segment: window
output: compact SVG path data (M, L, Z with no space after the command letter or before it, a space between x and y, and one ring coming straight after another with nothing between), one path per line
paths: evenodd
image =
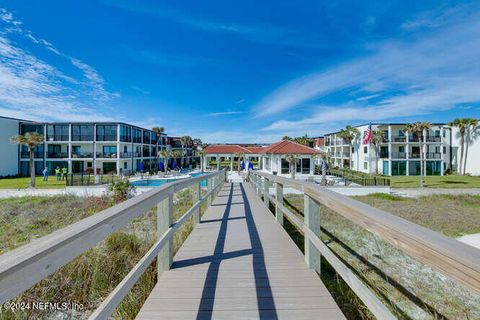
M44 131L44 129L43 125L28 124L24 124L22 123L20 127L20 132L22 135L28 132L35 132L43 135Z
M71 127L72 141L93 141L94 139L94 126L92 125L72 125Z
M127 168L127 164L125 161L124 164L123 168L126 170Z
M447 150L446 146L443 146L443 154L446 154L446 150Z
M446 137L446 130L442 130L443 139L444 138Z
M405 152L405 147L403 146L399 146L398 150L399 148L399 153L401 153Z
M364 146L364 154L368 153L368 147L366 146Z
M399 130L398 132L398 136L401 137L405 136L404 135L404 131L403 130Z
M440 130L435 130L434 135L436 137L440 137Z
M150 132L146 130L144 131L143 132L143 143L146 144L150 144Z
M380 158L388 158L389 154L388 156L388 147L385 146L381 146L380 149Z
M364 170L368 170L368 162L364 162Z
M132 136L132 129L133 128L122 125L121 124L120 131L120 141L125 142L131 142Z
M47 125L47 141L68 141L69 139L69 135L68 130L69 132L69 126L67 125Z
M282 158L281 161L281 173L284 174L288 174L289 172L289 164L287 160Z
M97 141L116 141L117 139L117 125L97 125L96 132L96 137Z
M127 153L127 146L124 146L123 152L126 153Z

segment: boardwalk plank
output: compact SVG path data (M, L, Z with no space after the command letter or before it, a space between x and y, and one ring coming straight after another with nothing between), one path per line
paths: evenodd
M344 319L340 310L316 273L307 267L302 253L256 195L249 185L241 184L225 184L214 201L202 218L202 222L196 227L175 256L171 270L164 272L139 313L136 319Z

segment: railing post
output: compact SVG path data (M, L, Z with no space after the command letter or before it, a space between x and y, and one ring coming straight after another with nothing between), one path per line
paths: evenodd
M266 177L265 179L264 177L263 192L264 202L267 207L269 207L269 197L268 199L269 193L269 182Z
M209 178L205 181L207 181L207 192L210 192L213 188L213 182L212 178ZM211 205L212 201L212 194L209 194L207 198L207 207L209 207Z
M320 237L320 208L319 204L309 197L308 195L304 194L304 219L306 227L310 229L316 236ZM306 235L304 245L305 243L305 260L307 265L318 273L320 274L321 269L320 267L321 261L320 257L320 253L318 250L310 240L311 239Z
M167 198L165 199L157 205L157 231L160 238L170 227L173 223L173 188L172 188ZM164 246L160 251L158 255L157 262L158 267L157 268L159 275L164 271L169 270L171 265L173 261L173 236Z
M193 189L192 199L193 204L197 203L200 199L201 191L201 181L193 185L192 189ZM200 221L200 206L199 206L193 215L193 221L194 225L198 224Z
M283 185L278 182L275 182L275 195L277 203L275 207L275 212L276 220L279 224L283 226L283 213L279 207L278 203L283 205Z

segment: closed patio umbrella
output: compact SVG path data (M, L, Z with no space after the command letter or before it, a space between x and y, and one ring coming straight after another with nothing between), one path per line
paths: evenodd
M245 164L242 160L241 165L241 169L242 171L245 170Z
M172 167L174 168L172 169L175 169L177 168L177 163L175 158L173 161Z
M158 169L159 171L163 171L164 170L164 166L163 161L160 161L158 164Z
M249 170L254 170L254 167L252 162L249 162L248 166L249 168Z
M139 170L142 171L144 170L144 163L142 162L140 162L139 166Z

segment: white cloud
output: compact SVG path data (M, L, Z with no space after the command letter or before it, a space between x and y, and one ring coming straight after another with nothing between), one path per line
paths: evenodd
M96 104L110 100L116 95L107 91L104 87L105 83L103 79L94 68L75 58L61 52L51 43L43 39L34 36L32 32L22 27L23 23L15 19L11 13L4 9L0 9L0 19L7 27L0 31L0 102L0 114L28 119L43 120L70 120L74 121L111 120L89 104ZM29 52L17 46L15 42L8 38L12 35L20 35L52 52L57 56L68 59L75 67L82 71L85 79L78 80L65 74L52 65L38 58Z
M231 115L242 114L246 112L238 111L226 111L224 112L220 112L208 113L207 116L218 116Z
M300 120L279 120L270 125L266 130L283 130L293 126L312 126L333 121L354 120L377 120L432 113L441 110L451 109L465 103L472 103L480 101L480 58L480 38L477 34L480 30L480 14L471 14L459 23L452 17L453 24L427 33L410 38L406 41L386 41L375 45L375 52L368 56L344 63L330 69L298 78L286 84L264 98L253 110L261 117L272 116L297 108L314 105L312 114ZM344 102L326 106L322 101L328 94L344 95ZM361 95L352 101L348 91ZM369 100L375 98L374 102Z

